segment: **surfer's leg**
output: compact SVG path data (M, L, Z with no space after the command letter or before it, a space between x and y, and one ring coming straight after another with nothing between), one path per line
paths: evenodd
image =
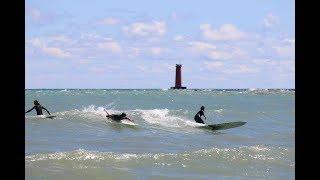
M200 123L204 124L204 121L200 118L199 122L197 123Z
M195 116L194 119L197 123L200 123L204 124L204 122L199 116Z

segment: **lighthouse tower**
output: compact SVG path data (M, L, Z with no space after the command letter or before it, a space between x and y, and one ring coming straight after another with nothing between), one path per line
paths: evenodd
M170 88L173 89L186 89L186 87L182 87L182 82L181 73L181 69L182 65L180 64L176 64L176 71L175 82L175 86Z

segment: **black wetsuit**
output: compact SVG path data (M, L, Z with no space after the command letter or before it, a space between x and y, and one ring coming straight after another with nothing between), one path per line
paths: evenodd
M35 105L34 107L26 112L27 113L33 110L34 109L36 109L37 115L43 115L42 110L43 109L47 111L49 115L50 115L49 111L45 108L40 105Z
M120 121L127 118L125 117L127 116L124 116L120 114L111 114L113 115L109 115L109 119L110 118L115 121Z
M204 114L203 110L201 110L194 116L194 120L198 123L200 123L204 124L204 122L201 118L201 116L204 116Z

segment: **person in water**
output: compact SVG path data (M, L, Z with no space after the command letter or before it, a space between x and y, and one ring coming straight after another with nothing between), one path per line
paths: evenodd
M194 120L198 123L206 124L204 122L201 118L201 116L204 116L206 120L206 116L204 115L204 111L205 107L203 106L201 106L201 108L199 112L194 116Z
M32 108L25 113L27 113L33 110L34 109L36 109L37 115L43 115L42 110L42 109L46 110L49 115L51 115L49 111L44 107L40 105L40 103L36 100L35 99L34 104L33 108Z
M107 113L106 117L109 119L111 119L115 121L120 121L126 119L133 122L133 120L132 120L125 116L127 115L125 113L117 114L109 114L105 109L106 114Z

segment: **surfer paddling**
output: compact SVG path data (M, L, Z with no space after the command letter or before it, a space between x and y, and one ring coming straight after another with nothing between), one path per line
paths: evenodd
M198 123L206 124L204 122L201 118L201 116L204 116L206 120L206 116L204 115L204 111L205 107L203 106L201 106L201 108L199 112L194 116L194 120Z
M35 99L34 104L33 108L32 108L25 113L27 113L33 110L34 109L36 109L37 115L43 115L42 110L43 109L50 115L51 115L49 111L44 107L40 105L40 103L36 100Z
M134 121L128 118L125 113L117 114L110 114L105 110L103 110L108 114L105 116L109 119L111 119L115 121L120 121L126 119L130 121L134 122Z

